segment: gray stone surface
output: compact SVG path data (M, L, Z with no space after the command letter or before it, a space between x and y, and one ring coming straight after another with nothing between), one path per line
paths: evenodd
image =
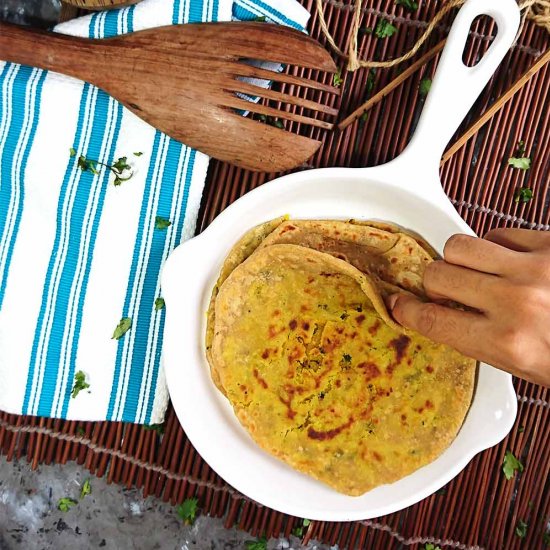
M200 515L200 511L193 526L185 526L179 518L174 507L152 497L142 498L140 491L133 489L129 490L114 484L108 485L104 479L91 476L85 469L73 463L63 465L41 466L34 472L25 461L7 462L4 457L0 457L0 550L24 549L29 550L53 549L58 550L74 550L90 548L152 550L160 549L189 550L229 550L245 548L245 542L255 538L236 529L224 529L222 520ZM295 536L290 539L271 539L268 544L268 550L282 549L329 550L328 546L312 543L303 547ZM71 497L78 502L67 513L57 509L59 498ZM86 479L90 479L92 493L80 500L81 485Z
M0 19L9 21L18 24L26 24L34 26L49 27L56 23L59 17L61 6L60 0L0 0Z

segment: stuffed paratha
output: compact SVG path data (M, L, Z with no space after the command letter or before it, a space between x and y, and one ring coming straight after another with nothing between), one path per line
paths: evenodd
M286 220L275 229L260 243L259 248L276 244L296 244L330 254L346 261L361 271L400 288L414 293L420 296L424 296L423 275L426 267L434 258L411 236L401 231L387 231L391 226L384 224L385 230L375 226L372 222L359 223L355 221L350 222L333 220Z
M435 251L419 237L411 234L395 225L383 222L351 220L347 221L325 220L289 220L285 217L280 217L253 228L244 235L231 250L223 264L218 280L213 290L207 316L206 355L210 366L212 378L218 388L224 393L210 351L212 342L215 312L214 305L219 288L235 268L258 249L275 244L296 244L328 253L349 263L370 276L375 280L382 297L401 291L409 291L423 297L424 293L422 282L423 275L426 265L436 257Z
M475 363L446 346L436 344L396 325L386 311L376 280L343 260L306 247L290 244L274 244L258 249L232 271L221 286L216 298L211 360L215 365L219 381L239 420L260 447L299 470L348 495L359 495L379 485L397 480L436 458L456 436L469 406L474 385Z

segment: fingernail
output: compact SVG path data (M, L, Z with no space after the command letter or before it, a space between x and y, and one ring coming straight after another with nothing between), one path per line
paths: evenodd
M399 294L393 294L387 298L387 304L391 312L393 309L399 297Z

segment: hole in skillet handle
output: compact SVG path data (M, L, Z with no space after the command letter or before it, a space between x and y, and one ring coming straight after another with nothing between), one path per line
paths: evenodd
M480 15L473 20L470 28L467 41L463 52L462 59L463 63L468 67L474 67L481 61L496 37L498 30L497 25L495 20L489 16L485 15Z

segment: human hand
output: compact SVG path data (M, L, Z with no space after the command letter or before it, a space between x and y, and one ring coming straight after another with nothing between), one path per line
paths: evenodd
M427 267L424 278L424 285L427 295L434 302L424 303L412 296L393 294L388 301L390 311L397 322L422 334L437 342L448 344L464 354L509 372L519 377L550 387L550 233L517 229L497 229L489 232L483 239L460 234L454 235L447 241L444 250L444 260L434 262ZM460 303L478 311L463 311L449 308L437 302L449 299Z

